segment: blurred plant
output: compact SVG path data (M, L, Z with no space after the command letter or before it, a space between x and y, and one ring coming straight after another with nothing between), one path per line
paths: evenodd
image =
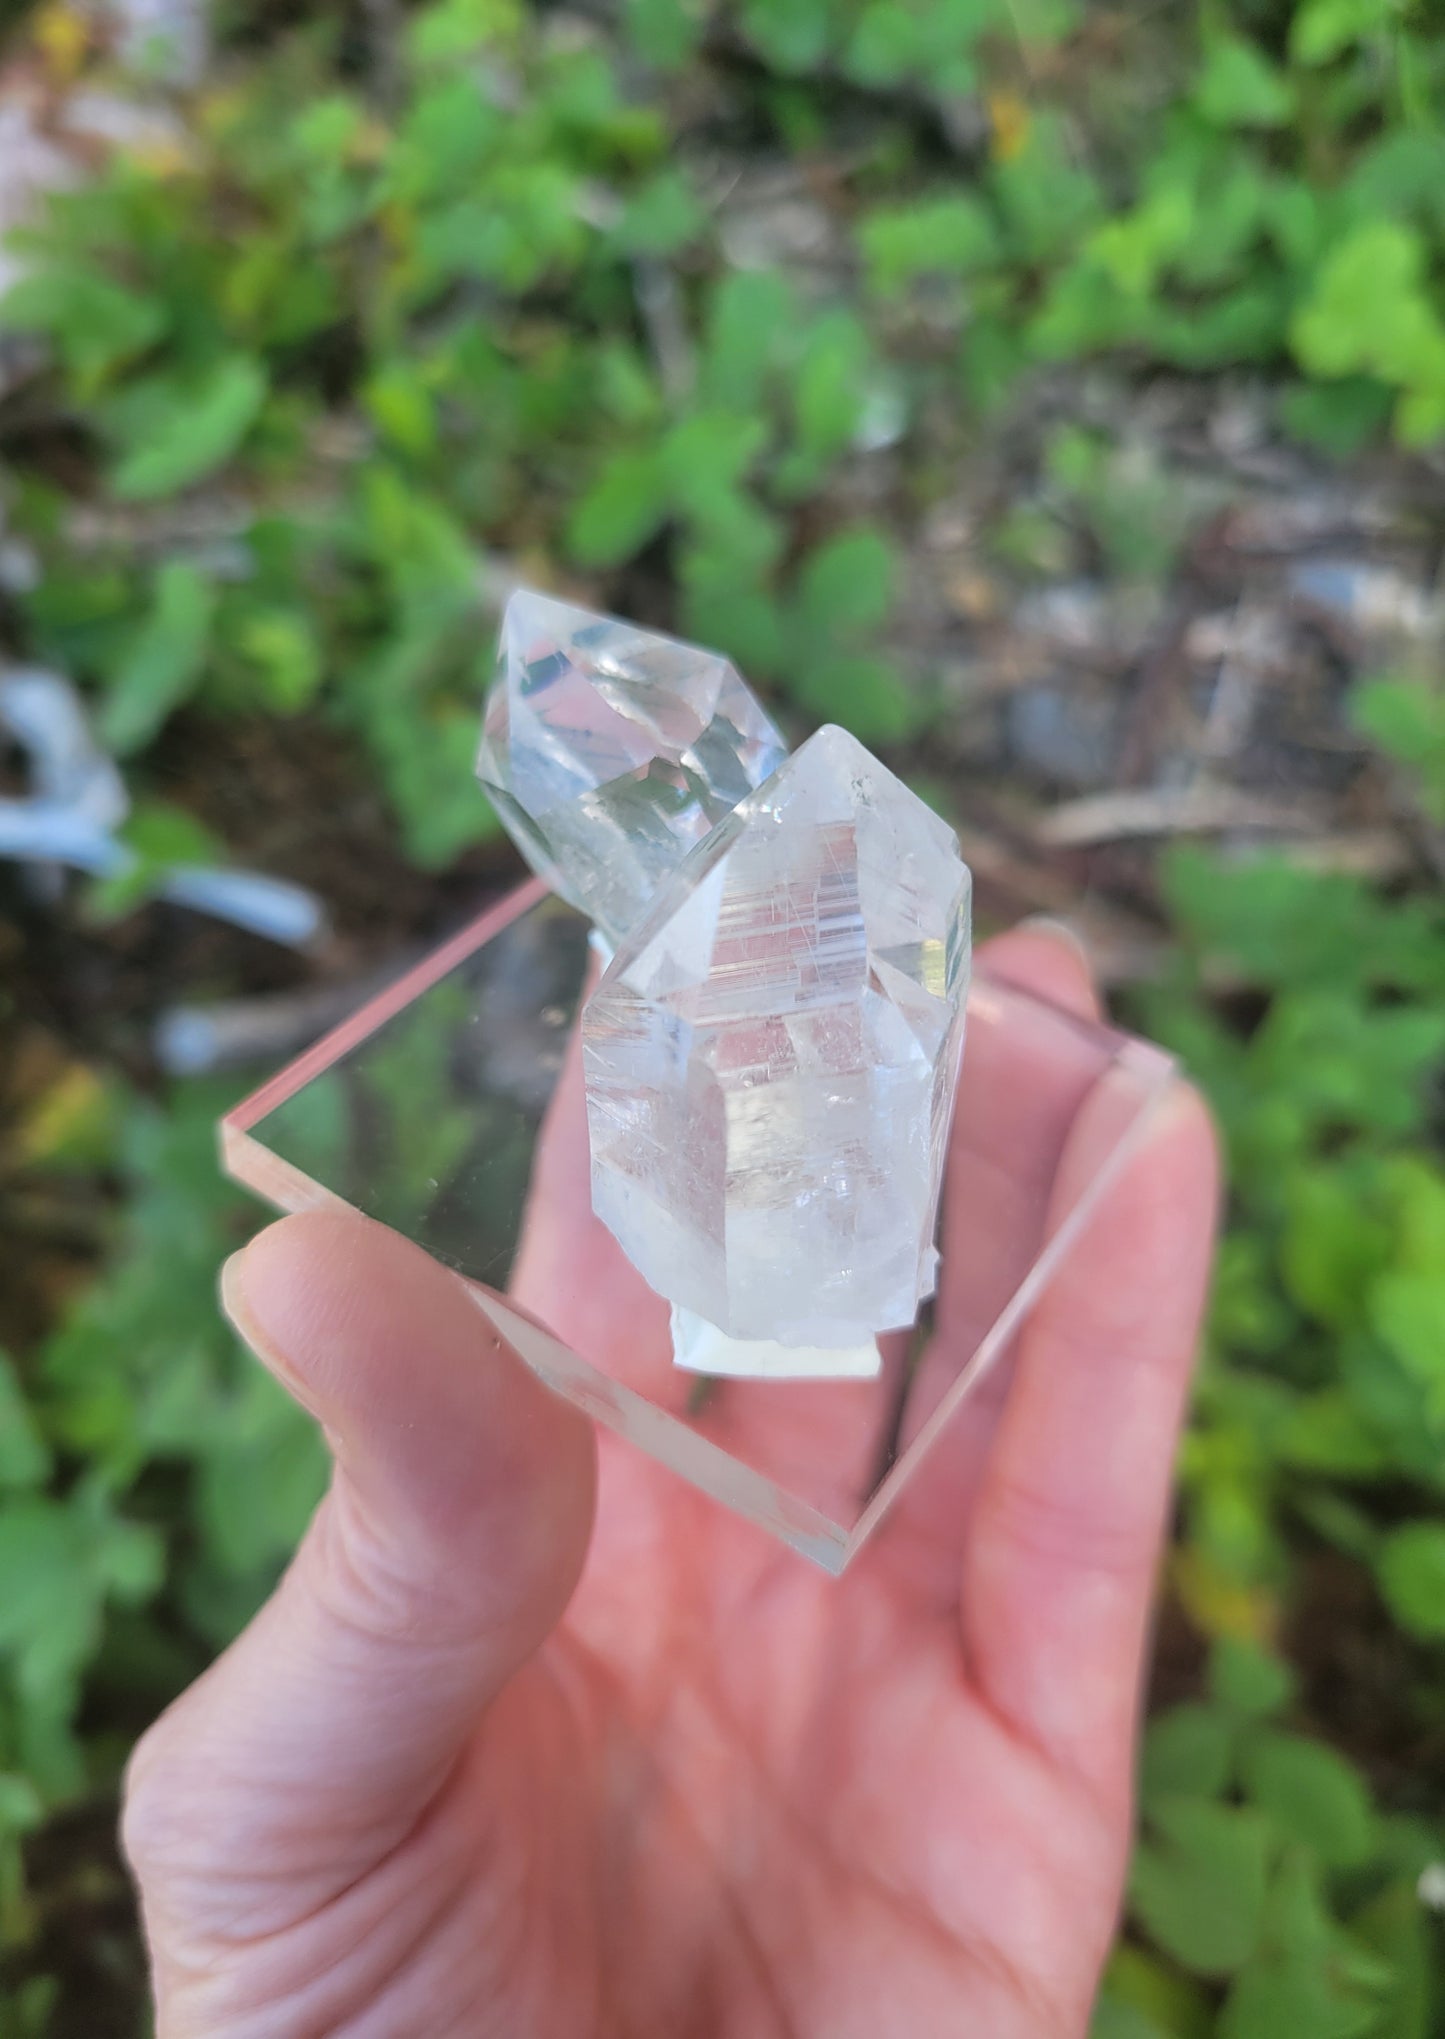
M1195 1425L1184 1460L1187 1533L1180 1560L1180 1588L1207 1629L1239 1614L1245 1626L1266 1633L1289 1563L1285 1525L1292 1521L1371 1566L1402 1624L1425 1637L1445 1628L1424 1612L1434 1535L1380 1526L1362 1502L1375 1489L1400 1512L1438 1513L1445 1498L1445 1176L1426 1144L1445 1070L1445 917L1434 900L1385 901L1359 881L1258 861L1231 867L1194 853L1173 859L1168 883L1184 941L1172 983L1145 996L1148 1022L1184 1055L1209 1090L1227 1142L1233 1199ZM1243 1035L1199 997L1202 972L1230 965L1267 996L1263 1011Z
M817 507L863 446L919 428L947 377L985 411L1034 363L1116 349L1188 368L1295 357L1311 378L1288 402L1299 429L1341 444L1377 422L1394 398L1400 434L1423 444L1445 423L1445 345L1436 284L1445 231L1424 104L1442 53L1394 0L1300 4L1283 36L1210 14L1166 110L1141 121L1107 179L1081 154L1068 108L1011 96L1018 38L1035 54L1081 27L1070 5L979 0L798 0L703 15L686 0L645 0L627 14L642 57L664 67L695 60L699 37L736 37L784 81L828 67L861 88L951 102L982 91L991 129L980 159L939 186L918 132L882 121L848 173L835 226L853 237L867 287L857 307L837 302L835 266L811 281L783 266L729 268L700 169L676 153L662 97L642 106L624 89L628 52L499 0L444 0L407 18L382 104L334 74L328 35L312 26L192 98L180 139L118 154L100 183L55 198L0 321L53 344L59 414L84 431L115 514L113 543L78 547L45 462L30 462L16 525L37 540L45 571L23 603L33 650L96 687L104 734L119 753L144 750L180 703L289 716L318 705L370 749L418 859L439 864L491 825L467 770L498 577L489 546L522 553L559 528L576 565L609 571L665 544L684 630L723 645L759 680L883 743L917 729L931 702L879 649L898 594L887 542L871 528L818 529ZM1166 482L1094 456L1077 434L1056 447L1061 484L1086 499L1106 551L1154 571L1169 547ZM169 498L191 506L160 555L147 534ZM803 104L792 85L771 105L786 131Z
M312 1426L239 1347L215 1307L216 1269L257 1223L250 1201L218 1175L213 1125L224 1098L212 1085L177 1089L166 1112L117 1088L109 1101L114 1160L124 1197L106 1268L35 1359L20 1372L0 1355L0 1859L0 1959L24 1944L32 1927L20 1864L20 1842L47 1809L111 1781L118 1748L76 1729L83 1692L104 1689L114 1709L139 1724L231 1636L268 1589L321 1492L325 1454ZM94 1111L37 1117L24 1159L31 1182L62 1175L86 1156L94 1131Z
M1156 1715L1145 1738L1141 1782L1143 1832L1130 1877L1130 1920L1137 1937L1115 1952L1090 2039L1278 2039L1296 2033L1316 2039L1428 2039L1432 2028L1432 1933L1416 1892L1419 1879L1438 1858L1439 1836L1413 1820L1382 1817L1362 1776L1336 1750L1280 1724L1293 1688L1287 1665L1249 1644L1227 1640L1214 1646L1207 1696Z
M1356 690L1354 713L1357 725L1406 768L1424 815L1438 827L1445 827L1445 688L1414 680L1381 677Z

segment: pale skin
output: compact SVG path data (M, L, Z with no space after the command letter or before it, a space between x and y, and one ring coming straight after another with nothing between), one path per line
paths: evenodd
M1151 1606L1211 1246L1216 1195L1215 1143L1198 1097L1179 1084L1040 1305L1007 1369L965 1411L876 1539L836 1581L553 1399L497 1339L458 1280L395 1235L341 1212L311 1212L271 1227L225 1270L223 1301L247 1343L324 1426L336 1463L332 1485L276 1595L239 1640L145 1737L130 1768L124 1831L153 1959L159 2039L931 2039L1082 2039L1117 1915L1130 1835L1133 1754ZM543 1317L585 1295L588 1320L561 1325L584 1350L665 1334L665 1324L573 1190L578 1120L565 1104L537 1182L517 1294ZM993 971L1087 1015L1097 1000L1083 956L1059 931L1023 929L991 946ZM1087 1172L1107 1128L1080 1120L1060 1166Z

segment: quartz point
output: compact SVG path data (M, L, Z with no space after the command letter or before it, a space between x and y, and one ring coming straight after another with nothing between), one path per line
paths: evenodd
M858 1354L881 1331L909 1326L934 1283L936 1216L961 1047L970 953L970 877L949 827L847 732L825 726L734 808L666 879L648 911L624 938L582 1014L593 1206L648 1283L673 1304L677 1357L702 1350L695 1317L728 1338L840 1354L839 1372L868 1370Z
M668 874L743 798L767 778L787 753L782 737L732 664L721 655L522 589L511 597L503 617L497 676L488 698L477 771L502 820L531 866L592 920L613 946L641 915Z

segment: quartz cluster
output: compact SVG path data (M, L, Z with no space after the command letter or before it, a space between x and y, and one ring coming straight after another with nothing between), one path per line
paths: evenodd
M794 754L726 659L533 593L518 593L505 612L498 677L489 700L478 772L532 867L592 918L614 954L581 1020L594 1207L645 1279L672 1304L676 1360L707 1372L837 1376L877 1372L877 1333L910 1324L934 1284L936 1216L962 1039L970 950L970 878L951 829L852 736L825 726Z
M583 1039L595 1209L653 1288L735 1339L817 1348L850 1348L910 1322L933 1287L935 1218L961 1038L969 954L970 881L950 828L844 730L823 727L680 863L616 954L583 1013Z

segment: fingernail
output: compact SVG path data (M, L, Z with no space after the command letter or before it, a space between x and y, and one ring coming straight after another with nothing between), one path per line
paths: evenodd
M1088 969L1092 970L1092 960L1088 946L1082 935L1074 925L1064 919L1046 914L1032 914L1019 923L1019 931L1040 934L1068 946Z
M1177 1074L1151 1107L1146 1136L1151 1147L1175 1139L1186 1125L1200 1142L1206 1166L1212 1171L1215 1187L1216 1222L1222 1220L1227 1187L1222 1160L1221 1136L1208 1102L1195 1084L1182 1074Z
M244 1269L248 1249L242 1248L224 1261L219 1276L219 1298L223 1313L243 1343L298 1404L324 1426L324 1419L306 1385L295 1372L286 1356L278 1349L259 1325L246 1293Z
M245 1247L230 1255L221 1266L218 1279L219 1298L223 1312L234 1327L245 1336L241 1323L244 1306L242 1299L242 1266L245 1256Z

